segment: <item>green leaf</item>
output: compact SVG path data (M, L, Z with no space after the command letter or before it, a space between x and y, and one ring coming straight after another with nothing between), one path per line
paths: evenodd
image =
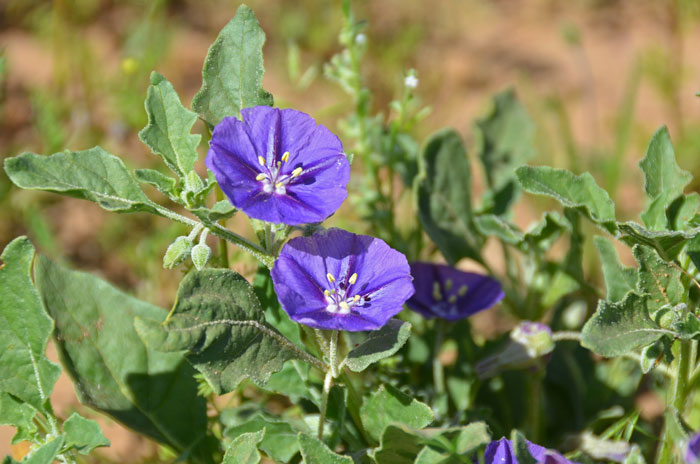
M566 170L542 166L521 166L515 172L521 185L527 192L551 197L559 201L563 206L578 209L594 222L609 232L614 234L616 230L614 204L607 192L596 184L592 176L588 172L577 176Z
M511 435L511 441L513 446L514 456L514 461L516 461L520 464L537 464L537 461L530 453L527 441L520 431L514 430Z
M370 332L366 340L349 352L345 360L345 365L351 370L355 372L361 372L370 365L380 360L393 355L405 344L411 333L411 324L407 322L396 319L392 319L384 326L379 330Z
M639 264L637 287L640 293L649 295L647 302L647 306L650 312L653 313L663 306L668 305L674 306L679 304L684 300L685 290L681 282L681 271L676 267L672 266L661 259L653 249L644 246L636 245L633 250L635 258Z
M416 457L414 464L449 464L454 463L456 464L460 462L459 460L451 460L449 455L445 453L439 451L429 446L425 446Z
M50 464L54 462L64 442L64 437L62 435L43 445L34 451L31 456L23 460L21 464Z
M622 265L619 260L617 252L614 245L607 239L601 236L596 236L593 240L601 259L603 275L607 292L606 299L613 302L621 301L628 292L636 288L637 278L637 271L633 268L629 268Z
M187 351L186 357L205 377L218 395L233 391L243 379L249 378L260 384L264 384L271 374L280 370L286 361L299 356L292 348L293 344L265 322L265 317L253 289L244 278L235 272L227 269L206 269L199 271L190 272L182 281L178 290L177 301L165 324L139 318L135 324L139 333L150 347L163 351Z
M509 222L500 216L492 214L486 214L475 217L475 223L481 235L486 237L493 236L506 243L514 245L518 245L523 241L525 237L522 231L515 225Z
M43 310L40 299L32 283L31 276L31 268L35 249L26 237L18 237L8 244L0 256L4 264L0 268L0 354L0 392L8 393L46 414L52 414L47 404L55 383L61 372L60 367L48 359L45 354L48 341L53 329L53 322Z
M197 384L193 377L195 372L180 353L160 353L149 348L139 336L133 326L135 317L160 323L167 313L162 309L127 295L104 281L90 274L68 270L39 255L34 270L37 287L46 308L55 321L56 329L55 333L60 356L76 387L75 391L81 402L106 413L133 429L181 452L189 452L204 436L207 421L205 400L197 395ZM192 456L195 462L201 461Z
M37 427L33 420L38 411L28 404L7 393L0 392L0 425L9 425L16 428L16 433L10 443L17 443L21 441L30 441L37 433Z
M692 339L697 339L700 335L700 319L693 313L683 311L685 305L681 305L681 311L677 311L677 318L672 322L671 328L677 335L679 338L687 340Z
M59 152L49 156L26 153L5 160L5 169L12 182L23 189L45 190L95 202L106 210L124 213L142 211L158 214L154 204L148 199L120 159L98 146L87 150Z
M135 169L134 174L135 178L139 181L153 186L160 192L169 198L174 199L178 198L176 190L176 180L156 170L150 169Z
M384 430L381 437L381 446L375 450L374 457L377 464L414 464L414 461L423 448L424 444L423 440L410 431L399 426L392 425L388 425Z
M692 175L688 172L681 169L677 164L673 147L667 128L663 126L654 133L647 147L645 157L638 163L645 176L645 190L648 196L652 200L660 196L674 197L669 200L681 195L684 189L692 179Z
M484 118L476 120L477 151L483 167L494 205L494 214L500 215L505 213L517 195L517 187L514 172L517 167L527 162L533 153L534 124L511 88L494 96L490 112ZM503 200L505 196L505 201L493 201L499 199Z
M650 318L646 298L632 292L627 294L623 300L617 303L600 300L596 312L585 325L582 332L582 345L600 355L608 357L623 355L633 350L653 343L664 335L674 336L674 332L662 328Z
M89 454L92 450L98 447L105 447L110 446L110 442L103 434L98 423L93 420L84 418L77 413L73 413L63 424L63 429L65 436L65 443L66 447L75 449L80 453L85 455Z
M458 133L451 129L444 129L432 135L425 144L419 159L419 173L415 180L414 188L418 214L423 227L448 261L453 264L465 256L481 262L480 249L484 243L475 226L471 202L471 172L464 145Z
M563 231L571 228L567 221L555 212L548 212L543 215L541 220L530 227L524 234L524 242L528 243L531 248L538 248L542 250L548 250L559 237Z
M257 464L261 461L261 456L258 450L258 446L264 438L265 430L264 428L256 432L248 433L244 433L236 437L229 446L225 454L222 464Z
M639 244L654 248L659 254L663 260L669 261L675 258L688 241L700 235L700 228L696 228L685 231L649 231L637 223L632 221L622 223L618 223L620 234L620 240L631 246Z
M148 90L145 106L148 117L148 125L139 132L139 138L157 155L161 156L168 167L182 178L192 171L198 156L197 149L202 135L189 133L197 119L197 115L183 106L177 93L169 82L160 74L154 71L150 77L151 85Z
M245 5L241 5L235 16L222 30L216 40L209 49L202 72L203 85L193 99L192 108L213 127L227 116L239 116L242 109L260 105L273 106L273 97L261 87L264 72L262 48L265 41L265 35L251 9Z
M288 462L299 450L299 444L297 438L298 431L293 428L288 423L277 420L268 419L261 414L257 414L253 416L230 417L239 411L226 410L222 416L222 420L227 426L224 432L225 436L234 439L242 434L258 432L265 429L265 435L258 447L275 461ZM230 425L226 422L241 422Z
M308 435L299 432L298 440L304 464L353 464L353 459L348 456L342 456L331 451L324 443L317 439Z
M455 453L463 455L473 453L481 447L487 445L491 440L491 436L487 425L483 422L475 422L461 428L455 440Z
M425 427L432 422L434 418L431 408L425 404L407 395L391 385L387 384L382 386L363 402L360 411L362 422L369 435L378 441L384 430L391 423L418 429Z
M693 192L693 193L685 195L679 197L669 205L666 211L666 214L669 226L674 230L686 230L692 227L692 222L700 207L700 194Z
M221 200L216 203L210 208L203 207L190 210L193 214L204 221L212 223L223 219L227 219L231 217L235 214L236 210L228 200Z
M282 308L275 292L273 282L270 276L270 270L263 265L259 265L253 281L253 287L263 309L267 323L281 332L286 338L295 343L299 347L303 348L304 344L301 337L301 328L300 324L294 322Z

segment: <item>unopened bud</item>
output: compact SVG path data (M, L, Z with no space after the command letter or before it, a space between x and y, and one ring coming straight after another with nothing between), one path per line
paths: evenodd
M501 351L480 361L475 367L478 376L482 379L487 379L493 377L506 370L513 369L521 369L537 365L543 357L552 352L555 347L551 330L547 325L528 321L523 321L510 332L510 340Z
M207 245L203 243L199 243L193 247L191 251L191 255L192 261L197 270L202 270L206 265L211 255L211 249Z
M163 260L163 267L166 268L171 269L185 260L190 253L193 244L191 239L186 236L181 236L176 238L166 250Z
M193 170L188 173L185 178L185 186L186 190L190 192L196 193L204 188L204 184L202 180L197 173Z

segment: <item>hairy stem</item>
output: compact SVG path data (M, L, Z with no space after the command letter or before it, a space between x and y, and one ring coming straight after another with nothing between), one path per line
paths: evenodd
M228 244L227 240L222 237L219 237L218 245L218 249L220 262L221 267L229 269L230 265L228 255ZM219 186L217 185L215 189L216 200L220 201L224 200L224 196L223 192ZM221 227L225 228L225 219L221 219L218 223Z
M323 437L324 425L326 416L329 393L333 383L333 373L329 370L326 374L323 386L321 403L319 423L318 426L318 439L322 441Z
M688 393L690 365L690 358L692 347L692 342L687 340L679 340L680 348L677 355L675 376L672 383L670 404L676 409L681 417L683 416ZM672 463L674 459L673 455L675 446L670 427L666 424L660 452L657 459L657 464L668 464Z

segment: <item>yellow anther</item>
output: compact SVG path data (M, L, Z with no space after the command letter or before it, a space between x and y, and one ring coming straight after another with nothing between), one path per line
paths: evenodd
M353 298L354 302L356 302L360 300L361 299L360 295L355 295Z
M467 285L463 285L459 287L458 292L458 294L460 297L465 296L468 290L468 286Z
M283 162L287 162L289 159L290 154L287 150L282 156L281 159Z
M327 279L331 284L335 282L335 277L329 273L327 273Z
M261 173L256 176L256 180L261 181L267 178L267 175L263 173Z
M343 301L339 303L340 308L341 308L345 310L349 310L349 306L347 302Z
M445 282L445 289L448 293L452 288L453 286L453 282L452 279L447 279Z
M279 160L277 163L277 168L280 169L281 167L281 163Z
M275 184L275 185L276 188L280 188L284 185L280 182L279 182Z
M258 160L260 165L264 166L265 164L265 160L262 156L258 156Z
M357 279L357 273L353 273L350 277L348 282L354 285L356 283Z
M327 290L323 290L325 291L323 292L326 297L330 296L331 292L330 291L326 289Z
M292 176L293 178L298 176L302 173L303 169L300 167L298 167L292 171Z
M455 304L457 301L457 297L456 295L452 295L448 298L448 302L451 304Z
M434 282L433 285L433 290L432 295L434 300L436 301L440 301L443 299L439 282Z

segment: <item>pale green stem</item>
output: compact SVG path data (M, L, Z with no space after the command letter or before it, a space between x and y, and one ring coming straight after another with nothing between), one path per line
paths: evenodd
M673 380L671 391L671 404L678 412L682 418L685 409L686 401L689 390L688 383L690 368L690 357L692 346L691 342L687 340L679 340L680 346L676 361L676 374ZM661 449L658 456L657 464L672 464L674 459L673 455L675 446L670 427L666 425Z
M444 368L439 358L440 350L442 346L444 335L445 325L445 321L437 318L435 328L436 332L435 339L433 357L433 373L434 387L437 395L442 395L445 391Z
M224 268L229 268L228 249L228 243L225 238L219 237L218 248L219 255L220 261L220 265ZM218 185L215 188L216 201L221 201L225 199L223 192ZM225 228L225 219L221 219L218 224Z
M322 441L323 437L324 425L326 416L328 399L330 390L332 386L333 380L333 375L331 371L327 372L324 380L321 403L319 423L318 426L318 439Z

